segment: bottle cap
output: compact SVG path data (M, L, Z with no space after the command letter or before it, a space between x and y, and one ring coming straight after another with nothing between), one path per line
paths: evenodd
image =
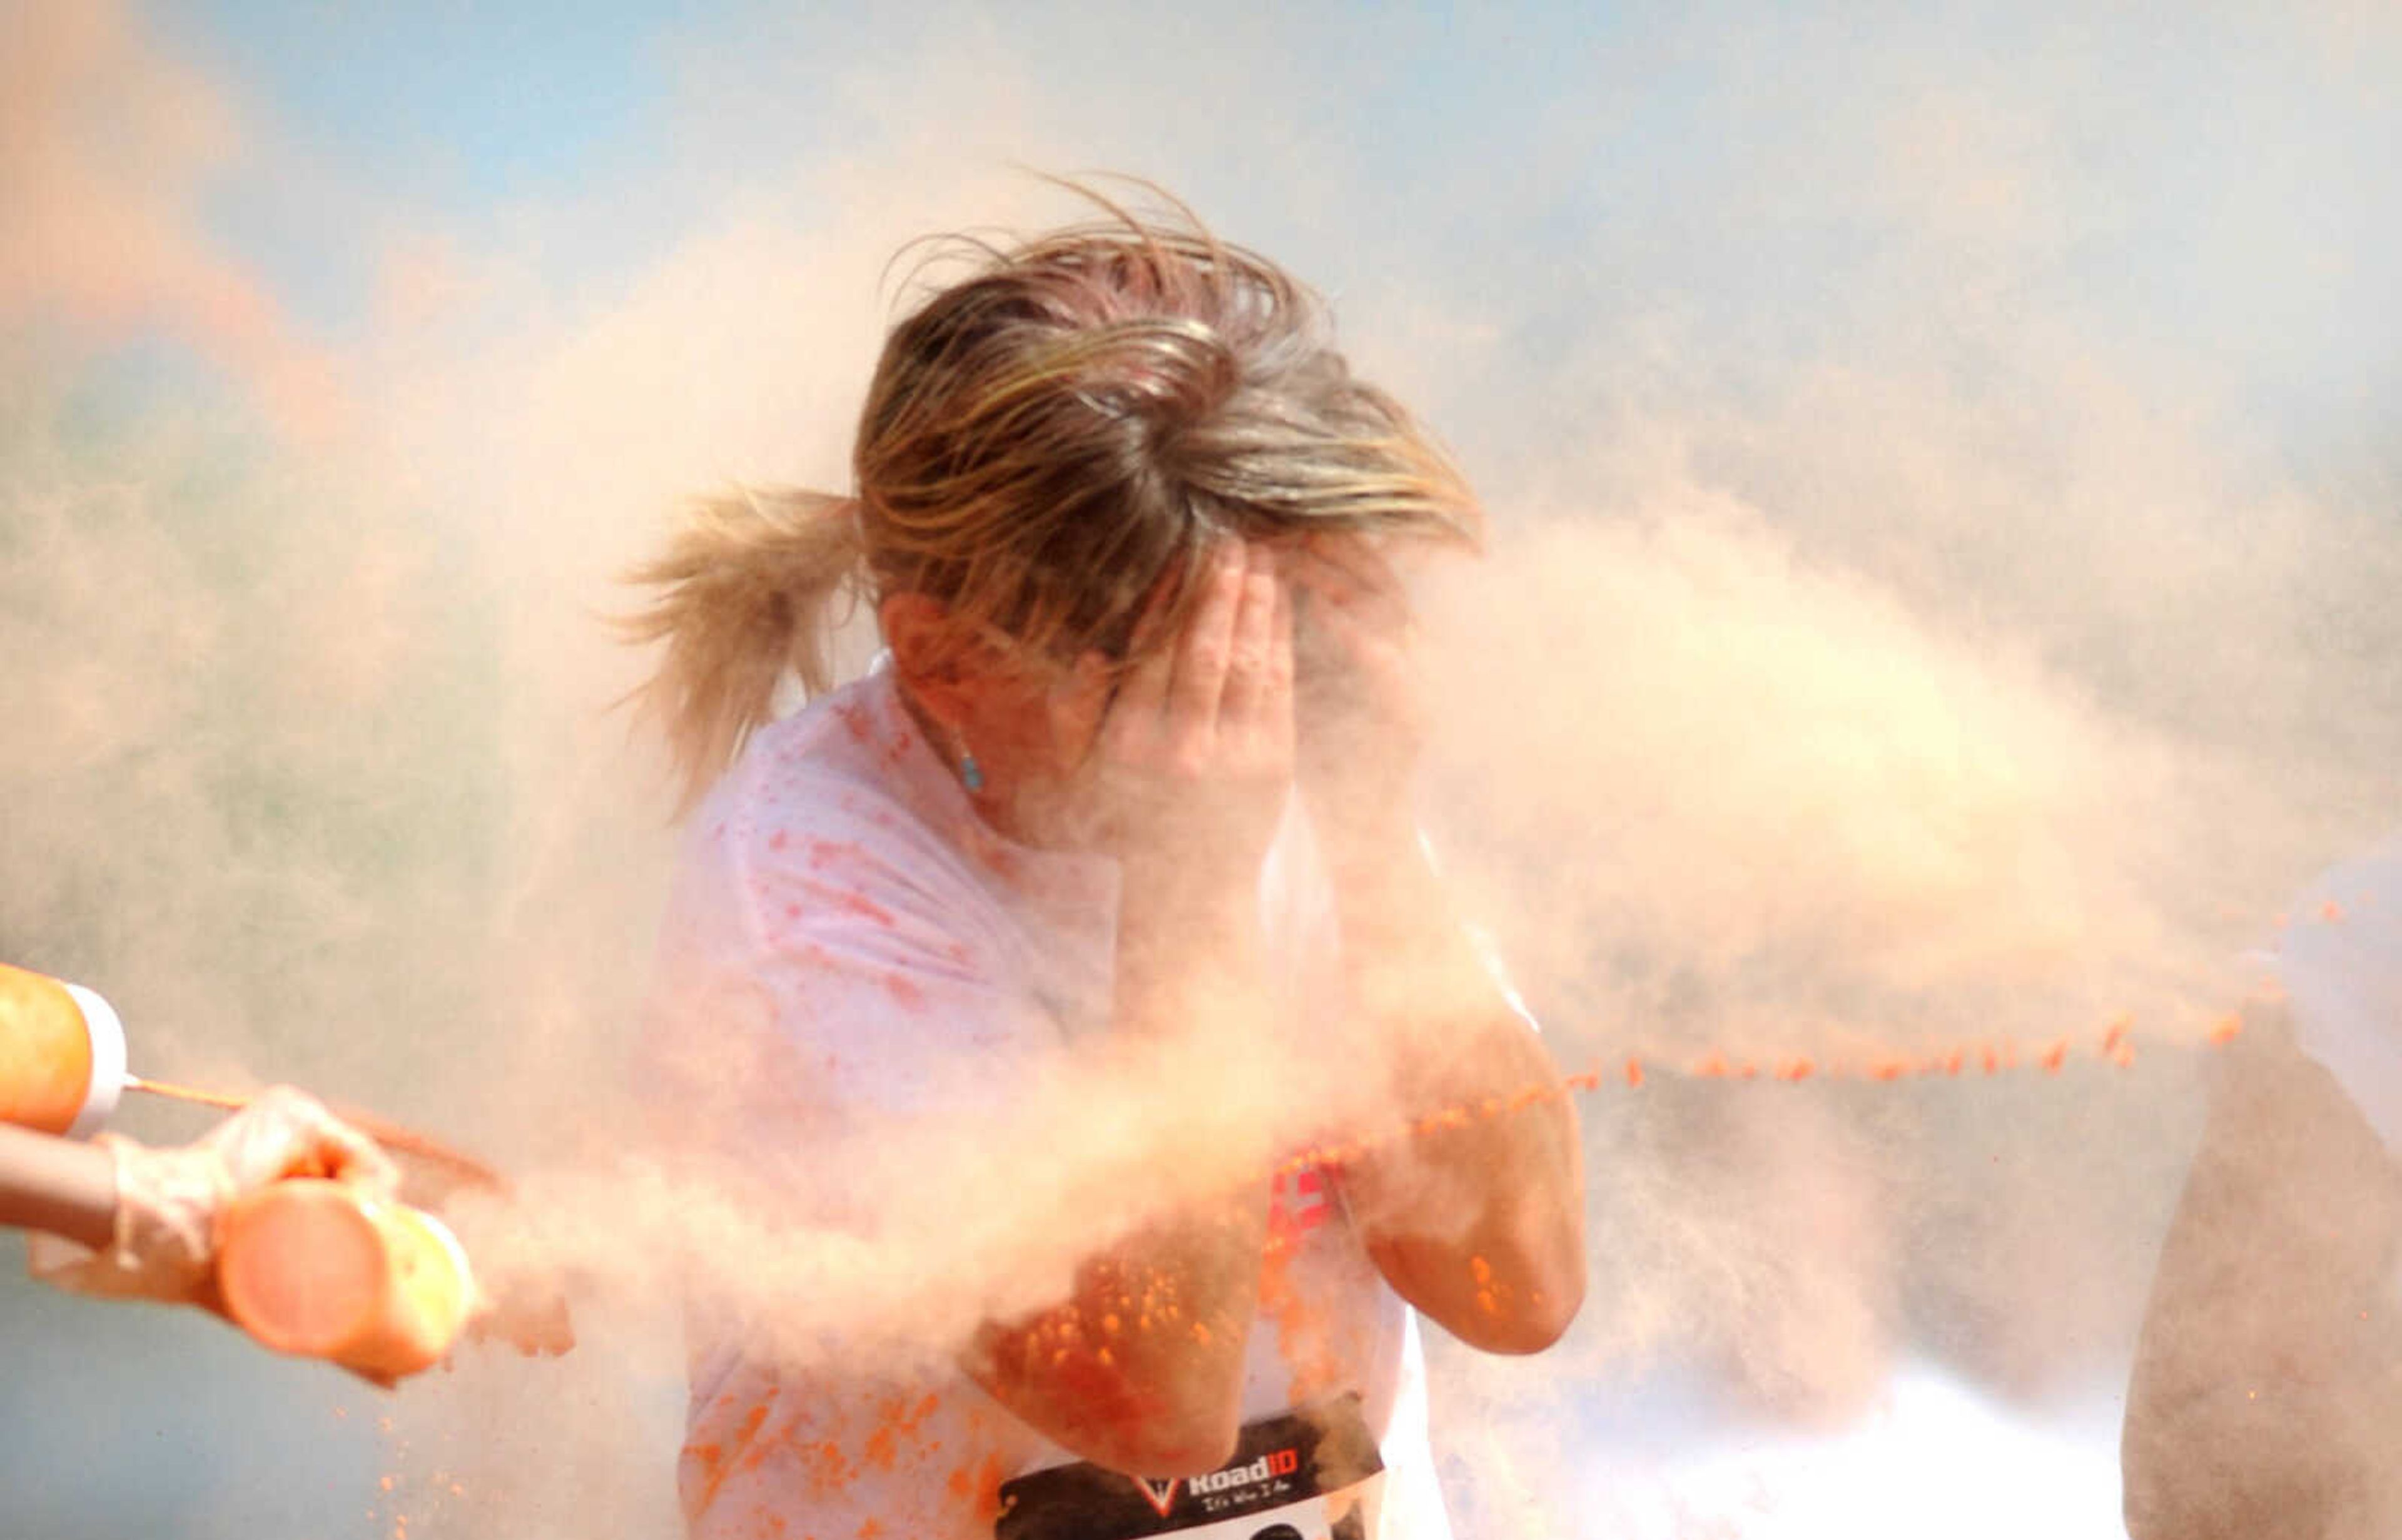
M65 1134L76 1139L90 1138L104 1125L117 1107L127 1080L128 1047L120 1018L110 1004L97 993L83 986L61 981L82 1017L91 1052L91 1066L81 1107Z

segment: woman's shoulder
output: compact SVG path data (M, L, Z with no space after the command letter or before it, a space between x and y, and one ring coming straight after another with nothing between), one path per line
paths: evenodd
M782 873L807 877L813 885L876 880L945 893L973 879L928 807L915 725L898 706L887 676L871 675L828 694L755 734L735 764L700 803L687 824L682 864L745 876Z

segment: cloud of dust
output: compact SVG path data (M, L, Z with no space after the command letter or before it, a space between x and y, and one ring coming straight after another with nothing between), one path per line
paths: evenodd
M162 332L189 346L231 376L259 408L296 431L321 431L339 407L330 359L303 341L273 296L207 232L200 207L209 186L242 173L247 140L240 112L214 81L158 48L123 7L104 4L11 7L9 48L0 64L0 181L11 190L0 218L0 319L119 340Z
M700 221L655 256L575 268L559 248L607 220L555 206L497 231L420 227L392 240L366 337L335 349L298 336L264 279L207 233L201 196L274 121L104 7L46 13L0 70L12 257L0 257L1 956L90 981L124 1007L144 1070L238 1083L285 1078L458 1137L512 1169L528 1218L480 1242L491 1268L574 1277L587 1345L559 1365L485 1355L394 1403L415 1464L466 1489L430 1511L464 1533L639 1533L660 1518L677 1414L670 1297L683 1285L808 1352L831 1329L885 1357L946 1352L980 1314L1038 1300L1130 1205L1099 1202L1171 1148L1192 1193L1233 1183L1332 1083L1260 1084L1234 1054L1094 1083L1068 1073L991 1121L840 1155L898 1198L882 1249L790 1223L740 1179L626 1155L626 1066L672 839L657 753L612 706L642 670L602 625L676 499L730 478L839 487L892 252L926 230L1056 218L1066 206L1002 164L1138 168L1335 295L1356 362L1441 425L1489 498L1497 533L1484 563L1427 575L1426 660L1440 712L1429 810L1440 846L1570 1070L1640 1055L1652 1074L1584 1100L1595 1288L1569 1342L1524 1365L1438 1357L1466 1533L1567 1533L1586 1396L1675 1368L1737 1414L1818 1427L1852 1417L1912 1354L2022 1399L2120 1373L2198 1120L2199 1038L2250 984L2228 967L2307 873L2394 820L2402 695L2393 424L2354 383L2392 352L2354 265L2397 216L2357 157L2395 40L2373 17L2285 27L2230 7L2179 67L2099 89L2130 43L2104 21L1848 38L1740 12L1643 20L1551 50L1565 73L1512 93L1409 24L1338 50L1319 22L1260 21L1178 42L1064 16L921 43L855 22L853 67L760 22L685 38L670 182L709 189ZM1398 182L1366 158L1396 77L1456 71L1463 132ZM154 333L193 349L229 381L220 403L111 410L101 364ZM2008 1042L2024 1064L2065 1038L2063 1070L1867 1081L1869 1066ZM1261 108L1195 141L1151 103L1196 92ZM1708 1053L1815 1069L1806 1085L1684 1080ZM2189 177L2179 136L2221 153L2226 176ZM2134 1066L2097 1052L2123 1013Z

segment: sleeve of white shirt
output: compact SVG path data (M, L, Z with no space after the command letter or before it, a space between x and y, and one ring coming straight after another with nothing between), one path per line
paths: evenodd
M2290 1002L2297 1045L2329 1071L2397 1158L2402 1160L2402 837L2336 868L2320 877L2294 906L2274 956L2275 970Z

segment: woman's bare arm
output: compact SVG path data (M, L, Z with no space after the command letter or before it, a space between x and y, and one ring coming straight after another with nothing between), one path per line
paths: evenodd
M1414 785L1425 712L1410 654L1413 628L1406 592L1386 557L1357 537L1318 537L1289 558L1289 571L1307 599L1299 699L1301 783L1333 882L1352 1008L1367 1052L1387 1066L1399 1115L1415 1121L1449 1111L1458 1114L1346 1164L1341 1183L1380 1269L1402 1296L1468 1343L1493 1352L1539 1352L1562 1335L1581 1304L1585 1279L1579 1124L1549 1053L1456 915L1416 829Z
M2258 1006L2217 1064L2207 1124L2161 1252L2127 1392L2121 1454L2125 1523L2133 1540L2226 1540L2271 1534L2390 1533L2372 1515L2392 1516L2391 1437L2402 1407L2402 1311L2390 1284L2402 1244L2402 1178L2373 1130L2327 1071L2301 1054L2279 1009Z
M1439 875L1414 835L1389 835L1380 853L1336 857L1335 883L1353 1000L1389 1068L1395 1105L1412 1125L1408 1138L1379 1142L1342 1169L1342 1186L1376 1262L1399 1293L1470 1346L1497 1353L1538 1353L1564 1334L1581 1304L1585 1281L1579 1127L1557 1068L1531 1024L1520 1014L1449 908Z
M0 1122L0 1224L56 1234L97 1250L111 1242L117 1199L116 1176L110 1153L104 1148Z

